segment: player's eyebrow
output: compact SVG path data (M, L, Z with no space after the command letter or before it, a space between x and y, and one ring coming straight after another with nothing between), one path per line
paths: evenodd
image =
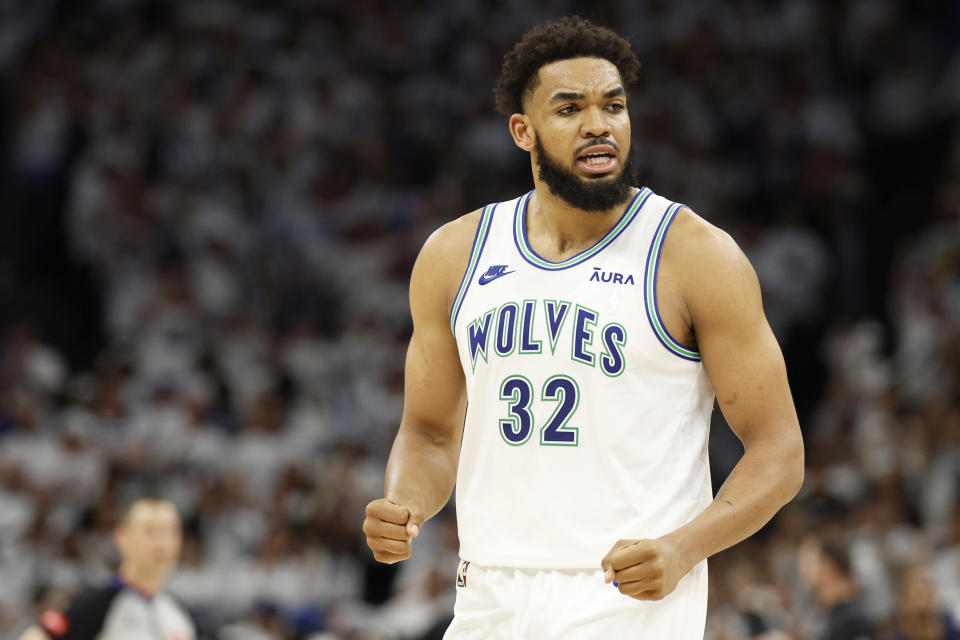
M585 99L585 95L581 93L566 91L558 91L553 94L549 100L549 102L554 102L572 100L581 100Z
M550 97L549 102L558 102L572 100L583 100L586 96L582 93L561 90L556 92ZM603 98L607 99L625 95L625 92L622 86L618 86L603 93Z

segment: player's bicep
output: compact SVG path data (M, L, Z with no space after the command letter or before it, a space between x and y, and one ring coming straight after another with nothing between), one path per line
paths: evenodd
M454 336L449 325L449 311L461 252L453 251L442 243L443 238L432 237L425 245L415 265L411 278L410 301L414 327L406 358L403 425L429 431L438 438L444 439L459 430L466 405L465 383Z
M465 409L465 398L464 379L453 338L448 327L416 327L410 342L406 361L403 424L433 431L437 437L444 437L460 426Z
M702 261L688 302L702 358L716 393L718 403L731 427L746 445L757 439L796 439L799 434L796 414L789 388L783 355L763 312L760 288L755 272L744 254L726 234L712 235L704 248Z

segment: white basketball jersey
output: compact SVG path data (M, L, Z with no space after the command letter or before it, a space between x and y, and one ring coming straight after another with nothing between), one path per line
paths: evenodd
M708 431L714 393L698 354L674 340L665 329L657 309L656 278L662 243L679 206L643 187L605 237L593 247L557 264L543 259L527 244L526 207L533 193L484 208L467 268L450 314L466 381L468 404L457 481L457 511L462 558L481 565L531 568L596 569L613 544L621 538L656 538L689 522L712 501L707 449Z

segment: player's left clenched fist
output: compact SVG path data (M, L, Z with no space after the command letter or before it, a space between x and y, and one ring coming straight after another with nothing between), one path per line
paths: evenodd
M391 564L410 558L412 551L411 540L417 536L425 518L415 508L386 498L371 501L366 507L363 530L367 538L367 543L377 561Z
M624 594L639 600L661 600L673 591L682 577L689 569L682 561L680 555L672 543L666 538L653 539L621 540L616 543L603 559L601 565L605 573L605 582L617 582L619 591Z

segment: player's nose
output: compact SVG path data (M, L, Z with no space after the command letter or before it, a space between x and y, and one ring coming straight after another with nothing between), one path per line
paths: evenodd
M601 109L593 107L591 107L584 110L583 121L581 127L581 133L582 137L586 138L605 137L611 135L611 128Z

